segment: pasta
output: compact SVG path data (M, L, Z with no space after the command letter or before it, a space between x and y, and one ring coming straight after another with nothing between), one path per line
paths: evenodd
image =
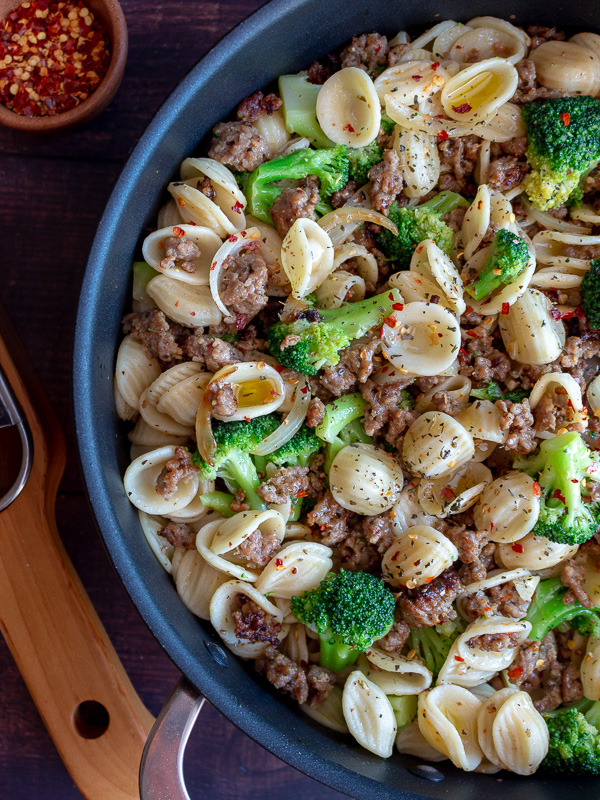
M396 752L489 775L504 769L524 777L563 761L571 774L577 769L548 733L580 695L600 703L600 639L593 635L600 602L599 510L600 350L593 285L600 253L600 182L597 168L566 170L564 192L559 168L534 167L548 135L567 143L585 134L591 151L600 100L600 34L579 31L567 41L563 32L485 15L463 22L441 19L417 37L366 32L301 73L281 76L276 90L252 94L215 127L209 145L184 160L153 225L143 232L133 268L132 302L116 357L113 390L116 415L126 423L131 464L124 464L123 489L138 513L139 527L129 531L171 577L185 614L194 614L277 690L292 697L307 716L384 759ZM535 124L548 112L551 128Z

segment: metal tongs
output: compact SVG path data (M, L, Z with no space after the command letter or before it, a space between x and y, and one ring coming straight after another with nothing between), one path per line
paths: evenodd
M9 506L19 495L25 486L31 472L32 456L32 443L30 433L25 419L16 401L1 367L0 368L0 429L14 426L20 438L22 454L21 462L13 482L4 495L0 499L0 512Z

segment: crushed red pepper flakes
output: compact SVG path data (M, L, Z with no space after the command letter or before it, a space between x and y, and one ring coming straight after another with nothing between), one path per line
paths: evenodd
M562 121L564 126L566 127L570 125L570 113L568 112L562 112L560 115Z
M564 504L566 505L566 501L560 489L555 489L552 495L553 498L558 499Z
M404 309L404 305L401 303L394 303L392 306L393 309L398 311L402 311Z
M449 134L444 129L437 134L437 138L439 142L444 141L448 139L449 138Z
M508 315L509 313L510 307L509 303L505 302L503 302L501 307L501 311L502 315Z
M431 69L435 71L436 70L437 70L440 65L440 62L438 61L431 63Z
M346 131L353 133L355 132L355 130L353 126L349 123L343 127L343 130Z
M472 110L472 106L467 102L466 102L456 106L452 106L452 110L456 113L462 114L467 113Z
M456 495L452 488L448 487L446 487L441 490L440 495L445 499L451 500L455 499Z
M524 548L523 547L520 543L517 542L513 544L511 548L514 552L518 553L522 553L524 552Z
M508 671L508 677L512 679L518 679L522 676L523 672L523 668L519 666L517 666Z
M11 111L27 117L52 116L74 108L91 95L107 73L111 57L110 44L105 27L82 2L39 0L24 3L8 15L0 24L0 101Z
M533 495L539 498L541 495L541 489L540 485L537 481L533 483Z
M181 238L185 237L185 232L181 227L177 226L173 227L173 234L177 237L181 239Z

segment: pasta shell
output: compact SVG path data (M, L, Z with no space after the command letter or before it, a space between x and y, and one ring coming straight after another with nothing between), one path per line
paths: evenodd
M474 451L473 439L463 426L453 418L442 412L431 411L423 414L412 424L405 436L403 444L403 459L409 470L414 474L429 478L435 478L450 474L453 470L472 458Z
M570 93L596 96L600 91L600 57L587 47L572 41L557 41L553 40L544 42L531 52L530 57L536 67L537 79L542 86L549 89L560 89L568 86Z
M355 67L347 67L338 71L325 81L317 97L316 113L318 121L325 135L334 142L352 147L362 147L373 141L378 135L381 119L380 103L373 82L366 72Z
M434 67L431 60L410 60L385 69L375 80L374 86L382 103L387 93L393 93L399 101L408 105L416 105L426 100L441 89L449 77L445 69L438 64Z
M270 596L288 599L303 592L316 588L331 570L333 565L331 557L332 552L330 548L315 542L296 541L288 544L266 565L257 581L256 585L258 590Z
M430 687L432 679L432 673L418 659L409 659L403 656L386 652L373 645L365 651L362 661L364 667L363 671L367 678L376 684L388 695L416 695Z
M589 699L595 701L600 700L600 639L592 636L590 636L588 640L583 660L581 664L580 672L584 696Z
M267 144L269 149L271 158L280 152L290 142L291 136L286 128L284 116L281 110L277 110L269 114L265 114L252 122L253 125L258 131Z
M383 351L389 360L403 375L410 374L425 376L439 375L455 361L461 344L459 324L453 314L442 306L432 303L412 302L404 305L403 309L394 313L383 326Z
M454 473L435 480L421 481L418 490L419 503L424 510L440 519L466 510L475 504L478 498L484 490L492 481L492 473L484 464L470 461L457 469Z
M524 538L533 528L539 516L539 498L536 494L534 479L522 471L512 471L493 481L482 493L474 510L474 519L478 530L486 530L486 536L491 541L512 543Z
M441 91L441 100L445 113L449 118L463 122L471 122L488 119L494 115L502 104L508 102L515 92L518 82L518 74L513 65L503 58L490 58L473 64L461 71L447 82Z
M577 430L586 430L588 423L587 411L583 406L581 388L575 379L568 373L547 373L537 380L531 392L529 402L531 409L535 409L544 395L556 398L560 395L569 398L565 404L569 415L568 424L577 426ZM543 431L538 434L543 438L547 438L552 434L548 431Z
M578 269L584 272L590 268L590 258L578 258L565 253L566 249L573 246L592 247L600 244L600 236L586 235L580 235L551 230L545 230L536 234L532 240L535 250L537 262L540 264L554 267L565 266Z
M301 299L316 289L332 271L333 265L334 248L329 236L317 223L305 218L299 218L294 223L284 238L281 251L281 261L283 269L288 278L292 288L292 296Z
M191 188L191 197L184 195L184 205L179 202L181 198L175 189L177 183L170 184L168 188L171 193L178 201L178 208L184 222L190 219L198 225L205 224L220 236L230 235L242 230L246 227L244 212L246 205L246 199L229 169L219 162L210 158L189 158L182 161L180 173L183 183ZM210 179L215 196L214 201L206 197L197 187L205 177Z
M174 580L178 594L185 606L193 613L200 618L206 620L210 620L210 604L212 596L218 587L222 585L228 580L228 576L210 566L202 557L196 549L184 551L174 574Z
M145 239L142 246L142 252L144 259L150 266L166 275L171 279L194 285L208 285L210 266L213 257L221 245L221 240L215 232L208 228L197 225L178 224L174 226L164 227L149 234ZM163 266L165 255L165 241L173 237L182 238L182 230L185 238L196 245L200 251L199 255L190 261L188 269L192 268L192 272L185 270L178 266Z
M450 58L460 63L471 63L473 53L477 52L478 60L491 59L500 56L511 64L515 64L525 57L526 49L525 42L515 28L515 33L496 28L479 27L462 34L454 43L449 54Z
M156 481L167 461L175 457L175 446L163 446L133 461L126 470L123 481L128 499L136 508L149 514L167 516L170 512L180 510L190 503L197 493L199 484L199 477L195 474L187 480L178 483L174 495L168 499L162 496L156 489Z
M238 605L238 595L243 594L255 603L278 622L282 623L282 612L252 585L240 580L232 580L219 586L215 591L210 601L209 611L211 624L229 649L241 658L250 659L256 658L262 654L267 647L267 643L239 639L235 634L235 620L233 615ZM283 638L282 633L279 638Z
M486 400L477 400L467 404L454 416L473 437L481 440L503 444L508 437L508 432L501 429L502 412L490 401Z
M457 375L446 378L428 391L424 393L422 397L415 403L415 410L420 413L436 410L436 406L432 401L434 395L442 391L446 392L450 403L464 407L468 404L472 385L470 379L461 375Z
M189 438L193 435L193 428L182 425L166 414L162 413L152 404L148 398L148 388L140 396L139 410L142 417L147 424L152 427L163 433L176 436L183 436Z
M523 567L537 573L553 567L572 557L577 551L578 545L559 544L551 541L545 537L530 533L518 540L518 546L508 542L499 544L496 549L496 560L499 565L508 569Z
M160 363L155 357L148 355L142 344L127 334L121 342L117 356L115 372L116 386L120 397L125 404L131 408L138 410L141 394L161 373Z
M282 404L285 398L285 388L280 374L271 366L262 361L248 361L224 367L212 376L211 384L228 384L232 386L237 402L237 410L231 415L225 417L213 410L212 414L215 418L227 421L247 420L266 415L276 411Z
M248 510L237 513L228 519L221 521L208 547L215 555L222 555L231 551L239 546L257 530L265 536L276 536L282 543L285 533L285 523L281 515L278 511L270 509L265 511Z
M386 759L392 755L394 742L397 730L396 720L391 704L382 690L366 678L362 672L355 670L348 677L344 686L343 695L343 712L349 731L359 744L366 749Z
M406 529L400 538L387 549L382 559L382 570L385 580L395 587L406 587L411 589L429 583L457 560L458 552L454 544L442 534L432 527L425 525L417 525Z
M418 495L415 483L411 481L405 486L400 495L399 501L392 509L390 513L390 522L395 536L399 537L409 528L416 525L430 525L435 521L435 517L426 513L425 512L418 501Z
M163 518L149 515L140 510L138 514L142 530L150 548L160 563L167 573L171 574L172 570L172 561L175 548L168 541L165 537L159 535L160 530L164 528L168 521Z
M364 299L366 292L365 283L363 279L359 276L340 269L332 272L318 288L315 292L318 308L331 309L340 308L346 302L355 302Z
M189 437L186 435L173 435L162 432L147 424L144 419L140 417L132 431L129 432L128 439L133 445L153 449L165 445L181 445L187 442Z
M425 761L436 762L447 760L448 756L434 748L430 744L421 732L418 719L415 719L412 723L398 732L396 739L396 748L402 754L412 755Z
M329 474L330 490L335 499L342 507L360 514L371 516L381 513L391 508L398 499L403 485L403 473L397 462L386 452L372 445L357 443L342 448L333 461Z
M172 388L182 381L203 371L203 366L197 362L187 361L175 365L166 370L157 377L148 388L147 398L152 405L157 406L162 397Z
M113 383L115 407L119 418L125 421L133 419L138 413L137 407L130 406L123 397L117 385L116 376L115 377Z
M303 712L312 719L330 729L339 733L344 734L350 733L348 726L344 717L343 708L343 696L342 689L335 685L325 700L318 706L314 707L307 703L300 706Z
M215 519L202 525L199 530L196 537L196 548L205 561L213 568L229 576L252 583L256 581L259 575L258 571L249 569L248 567L240 563L235 563L222 555L215 553L211 548L211 544L223 521L222 519ZM243 530L241 534L238 538L241 544L246 537Z
M463 296L463 283L457 268L450 259L437 245L433 240L425 240L416 248L411 261L409 270L435 282L439 288L446 301L445 305L452 309L459 316L464 313L466 306Z
M193 286L174 280L162 274L151 279L147 286L147 292L159 308L171 319L187 327L193 328L214 325L218 325L222 320L222 315L214 302L208 286Z
M459 686L438 686L419 695L418 712L418 723L421 733L432 747L446 756L458 767L466 771L473 771L481 762L483 755L477 740L476 723L478 714L481 707L481 701L466 689Z
M474 582L466 586L459 596L457 602L457 607L464 619L470 619L469 614L465 612L463 602L464 598L476 593L485 591L496 586L500 586L510 581L512 581L519 596L522 600L528 603L532 600L535 590L541 577L531 574L528 570L521 568L509 571L495 570L488 573L485 579Z
M536 289L527 289L510 307L508 314L502 314L499 318L499 327L506 350L509 356L520 363L540 365L550 363L558 358L564 346L566 337L564 325L560 319L556 320L551 316L552 304L548 298Z
M378 281L379 270L376 259L372 253L368 251L366 247L350 242L335 247L333 268L336 270L340 269L347 261L351 260L353 270L362 278L365 283L374 287Z

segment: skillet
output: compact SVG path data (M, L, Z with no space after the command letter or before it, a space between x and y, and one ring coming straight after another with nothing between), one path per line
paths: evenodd
M288 763L329 786L357 798L373 800L415 800L419 798L504 800L508 792L516 800L571 800L582 794L597 796L599 781L581 778L520 778L503 772L493 776L463 773L446 761L436 765L440 780L433 782L411 772L418 760L397 754L385 761L367 752L351 741L312 722L290 701L270 689L252 669L223 648L209 623L198 620L182 605L173 584L145 543L135 510L125 496L121 480L128 462L128 441L114 410L113 373L121 320L130 303L130 269L145 229L153 224L167 184L177 172L181 160L196 150L201 139L245 97L283 74L301 69L358 33L376 31L392 36L402 29L418 33L446 17L462 21L485 14L507 18L516 24L542 24L572 31L600 31L600 12L596 0L583 0L568 6L558 0L453 0L406 0L402 5L383 0L273 0L232 31L193 69L163 105L136 146L116 185L100 223L90 255L80 297L74 351L74 394L76 429L84 475L92 507L107 548L120 577L145 622L190 683L246 734Z

